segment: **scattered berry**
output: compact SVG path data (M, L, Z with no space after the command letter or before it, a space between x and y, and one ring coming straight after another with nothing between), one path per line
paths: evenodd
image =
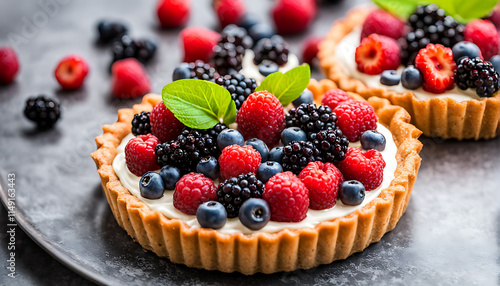
M303 62L310 64L308 65L313 65L313 60L317 58L317 54L319 49L318 45L322 42L323 38L317 37L309 37L305 42L302 52L302 58Z
M132 39L129 35L123 35L114 42L111 49L113 56L113 62L124 59L129 58L134 58L138 60L142 63L145 63L152 59L156 52L157 48L156 43L152 40L148 39L136 40Z
M301 180L291 172L285 172L274 175L266 184L262 197L269 205L271 212L271 220L281 222L299 222L306 218L309 202L309 197L307 188Z
M212 156L208 156L203 158L199 161L199 162L196 167L196 173L200 173L213 180L216 180L220 175L220 169L219 164L216 158Z
M130 140L125 147L125 158L127 167L129 171L137 176L141 176L147 172L156 170L160 168L156 162L155 148L159 143L158 138L150 134L146 135L140 135Z
M184 0L180 1L176 0L160 0L157 4L156 10L158 18L162 27L167 28L179 27L185 25L189 19L190 11L190 0Z
M156 136L161 142L165 142L176 139L181 132L184 126L175 116L162 102L157 103L151 111L150 120L152 134Z
M265 77L266 77L271 74L279 71L279 65L274 62L269 60L265 60L260 64L258 65L259 73Z
M452 48L453 58L456 63L458 63L459 59L463 57L467 57L471 58L480 57L482 60L483 58L481 51L477 45L471 42L463 41L456 43Z
M316 210L320 210L332 208L336 203L337 196L340 184L342 183L343 179L342 173L331 163L311 162L300 172L299 177L307 188L309 192L309 208Z
M452 88L454 83L454 77L456 69L456 65L453 59L452 50L439 44L430 44L425 48L420 50L415 59L415 67L423 74L423 89L430 92L440 94L438 93L443 93L447 90Z
M292 0L280 0L275 2L272 12L274 22L279 34L292 34L299 33L307 29L316 15L317 6L315 0L304 0L300 1Z
M252 230L258 230L263 228L269 221L271 216L270 211L269 205L265 200L257 198L250 198L243 203L239 211L239 219L243 225Z
M404 36L405 28L405 24L397 18L391 14L383 10L374 10L367 16L364 22L362 27L361 38L362 39L372 34L376 34L386 36L392 38L396 40Z
M245 145L249 145L253 147L254 149L258 151L261 156L261 162L266 162L268 159L269 153L269 149L267 145L261 140L257 138L250 138L252 139L248 139L245 143Z
M244 28L247 32L254 26L260 23L260 21L258 15L250 12L251 13L247 13L242 17L241 17L239 22L238 22L237 26Z
M347 94L347 92L341 89L330 89L323 95L321 103L322 105L330 107L332 111L333 110L340 104L347 101L353 101L351 97Z
M219 150L222 150L228 146L232 145L236 145L243 146L245 141L243 137L240 132L234 129L226 129L221 132L217 138L217 143Z
M284 154L283 150L283 146L278 146L280 147L275 147L270 150L268 158L268 161L273 161L278 163L281 164L283 159Z
M383 182L383 169L385 168L386 164L380 152L374 149L369 150L365 152L358 148L349 147L345 159L338 163L338 167L346 180L356 180L362 183L368 191L375 189Z
M244 101L248 98L248 96L254 92L257 85L255 79L251 78L246 78L240 74L232 74L217 78L216 83L224 87L230 92L232 100L235 102L237 110L239 110Z
M379 151L384 151L385 149L386 143L386 139L384 135L374 130L368 130L362 133L360 140L361 144L361 145L364 150L375 149Z
M220 202L226 209L228 217L231 218L238 216L241 205L247 200L251 198L261 198L264 188L264 184L252 173L245 173L228 179L219 184L216 194L218 202Z
M321 153L314 145L312 142L308 141L292 141L283 147L283 151L284 155L282 160L282 164L283 170L292 172L297 175L311 162L318 161L322 161Z
M15 52L12 48L6 47L2 47L4 48L0 48L0 84L8 84L12 83L19 69L19 64L17 56Z
M214 45L213 52L211 62L213 63L214 67L220 75L228 75L238 73L242 69L242 65L243 57L245 53L245 49L241 46L236 46L235 44L227 42L223 43L219 42L215 47Z
M275 63L279 66L285 65L288 61L289 45L280 35L275 35L270 38L266 38L259 40L254 48L255 55L254 58L254 64L259 65L267 60L271 61Z
M182 175L181 176L181 172L178 168L171 166L166 165L162 167L159 174L161 177L163 181L166 190L174 190L177 183L180 179Z
M362 203L364 199L365 195L365 188L361 182L354 180L348 180L350 181L345 181L341 184L338 196L344 205L356 206Z
M298 127L287 127L289 128L285 128L281 134L281 142L282 142L284 146L293 141L298 141L298 142L307 140L307 136L305 132L301 129Z
M215 82L215 78L219 76L214 67L211 66L211 65L200 60L190 63L181 63L178 68L175 69L173 79L175 80L189 78L194 79L198 79ZM189 68L189 74L187 73Z
M218 229L222 228L225 224L227 220L227 213L223 205L216 201L209 201L201 204L198 208L196 212L196 216L199 223L201 227L206 228Z
M372 75L377 75L381 73L385 70L396 70L401 63L400 52L400 48L396 40L388 37L375 34L372 34L362 40L360 46L356 47L355 60L356 61L358 70L364 73Z
M145 135L151 133L150 114L152 113L143 111L143 112L134 115L134 117L131 123L132 123L132 133L134 136L141 135Z
M253 44L253 40L248 34L247 30L245 28L239 27L233 24L229 24L231 25L226 26L221 33L221 38L219 43L231 43L238 47L242 47L244 49L248 49L252 48Z
M403 87L409 89L413 90L417 89L422 86L423 82L423 77L421 73L418 69L413 66L410 65L403 70L401 76L401 82Z
M456 78L457 85L460 89L464 90L468 88L475 88L477 94L481 97L493 97L500 87L498 85L499 81L499 75L491 63L487 61L483 61L478 57L470 59L471 58L464 57L459 60L457 69Z
M349 143L349 141L347 137L343 135L342 131L337 127L334 129L330 128L330 129L320 131L320 132L311 134L310 138L313 143L317 149L321 152L321 161L325 162L336 163L344 159Z
M257 171L257 176L263 183L267 183L268 180L273 176L278 173L284 172L283 171L283 169L281 165L277 162L272 161L268 161L264 163L261 163Z
M306 88L297 99L295 99L292 103L295 108L296 108L302 104L305 103L305 104L309 104L313 103L314 97L313 98L313 93L308 89Z
M151 87L148 77L144 68L140 62L133 58L128 58L130 59L119 60L112 65L112 91L115 98L134 98L142 96L150 91Z
M98 23L97 27L99 35L99 42L104 43L109 43L119 37L128 33L128 29L126 25L120 22L104 20L102 20Z
M189 63L181 63L180 65L175 68L172 77L172 81L175 81L183 79L190 79L191 77L191 71Z
M226 180L232 177L235 177L239 175L249 173L249 172L256 173L259 166L261 162L261 157L259 153L251 146L246 146L232 145L223 149L221 154L219 158L220 170L220 176L222 180Z
M311 104L302 104L296 108L292 108L289 112L286 117L286 127L298 127L302 129L307 135L309 139L313 133L317 133L317 132L331 128L336 130L337 115L333 113L331 108L326 106L321 105L318 107L313 103Z
M464 32L464 36L465 40L476 44L479 48L485 60L489 60L493 56L499 53L499 40L500 40L498 32L496 28L491 21L478 19L471 22L466 25Z
M266 38L270 38L275 35L275 32L272 27L266 24L259 23L251 27L248 31L248 32L252 39L254 43L256 43L262 39Z
M158 199L162 197L164 192L164 183L161 176L157 172L148 171L141 177L139 186L140 188L140 192L141 196L147 199Z
M372 130L376 129L377 118L374 110L372 106L365 102L355 101L350 102L346 102L336 107L334 111L337 115L337 123L338 127L342 130L343 134L348 138L350 142L355 142L359 140L363 132L367 130Z
M189 27L185 28L180 34L182 44L183 42L184 56L184 62L194 62L197 60L201 60L205 62L209 61L212 55L214 46L216 46L218 41L220 37L219 33L205 28L199 27Z
M27 99L25 108L24 113L27 118L32 121L36 123L39 129L47 129L52 127L56 123L60 116L60 106L58 102L54 99L41 95L37 97L31 97Z
M67 89L72 90L77 89L81 87L89 71L88 66L84 59L79 56L75 55L71 55L62 59L58 65L55 71L55 76L57 80L63 89Z
M203 203L216 200L217 197L216 192L216 187L214 183L211 179L205 177L203 174L190 173L185 175L177 182L173 196L173 204L175 208L188 215L195 215L199 206Z
M216 0L212 3L214 3L214 10L216 11L221 27L225 27L230 24L237 24L242 18L246 13L246 9L243 0Z
M380 80L380 83L387 86L393 86L398 85L401 79L401 76L394 70L386 70L382 72Z

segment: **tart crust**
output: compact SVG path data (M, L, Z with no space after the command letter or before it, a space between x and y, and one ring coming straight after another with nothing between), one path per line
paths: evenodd
M259 272L270 273L310 268L337 260L346 258L353 253L362 251L371 243L379 241L385 233L393 229L406 209L418 171L421 159L418 154L422 146L417 139L422 132L409 123L411 117L403 108L391 105L387 100L374 97L367 100L375 109L380 122L389 128L393 135L397 148L397 167L394 179L388 188L382 190L378 197L362 208L346 216L320 223L315 228L286 229L273 233L237 234L224 234L212 229L192 228L179 219L170 219L157 211L153 211L125 188L113 170L112 163L117 153L117 147L125 136L130 134L132 116L141 111L150 111L162 98L158 95L149 94L144 97L141 104L134 105L132 109L122 109L118 111L118 119L116 123L103 126L103 134L95 138L98 150L91 155L96 164L109 205L119 225L126 230L128 234L144 248L152 251L159 256L168 257L172 262L209 270L219 270L223 272L239 272L249 275ZM309 86L318 101L325 90L335 86L333 82L326 80L319 82L311 80ZM351 94L354 98L364 100L358 96Z
M440 137L444 139L490 139L500 135L499 123L500 119L500 95L479 100L475 99L459 102L450 98L434 98L426 100L420 100L410 91L406 93L399 93L380 88L369 87L359 80L352 78L345 74L335 57L336 47L339 42L356 27L362 24L371 10L367 8L358 8L349 12L346 18L336 21L322 43L320 45L318 55L321 67L326 77L332 80L342 89L360 94L364 98L375 96L387 99L393 104L404 107L410 114L414 125L423 131L424 135L432 137Z

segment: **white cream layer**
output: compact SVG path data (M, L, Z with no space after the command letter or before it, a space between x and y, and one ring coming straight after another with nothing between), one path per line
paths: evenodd
M258 84L263 81L265 77L259 71L258 66L254 64L253 60L255 54L251 49L247 49L245 53L242 63L242 69L239 73L243 75L248 78L254 78ZM290 53L288 56L288 60L286 64L280 67L278 71L284 73L298 66L299 66L299 60L296 55Z

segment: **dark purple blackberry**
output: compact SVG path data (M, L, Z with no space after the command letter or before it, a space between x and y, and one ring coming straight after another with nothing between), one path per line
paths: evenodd
M60 116L60 106L58 102L54 99L41 95L40 96L28 98L26 102L26 106L24 112L25 116L30 120L37 124L38 128L43 129L47 129L51 127L56 123Z
M224 206L227 212L228 218L232 218L237 217L241 206L248 198L262 198L262 194L264 189L264 185L261 181L257 179L256 175L252 173L246 173L248 174L240 175L237 177L233 177L220 183L216 192L218 201Z
M284 65L288 62L289 46L287 42L279 35L276 35L270 38L265 38L259 41L256 45L254 49L255 55L254 59L254 63L257 65L261 64L263 61L268 60L274 62L280 66Z
M252 93L254 92L257 85L255 79L251 78L246 78L240 74L231 74L233 75L228 75L218 78L215 82L225 88L230 92L232 100L235 102L237 110L239 110L243 103L248 97Z
M237 46L233 43L225 42L226 43L219 42L213 49L212 61L213 65L217 71L221 75L226 75L235 73L239 72L242 68L243 56L246 50L241 46Z
M238 47L239 46L240 46L244 49L248 49L252 47L253 46L253 42L252 38L248 35L246 30L233 24L229 24L231 25L226 26L221 33L221 38L219 42L220 43L231 43Z
M308 141L292 141L283 147L283 151L284 155L282 161L282 166L284 171L290 171L297 175L306 167L308 163L316 161L322 161L321 153L315 146L312 142Z
M499 75L490 62L482 60L478 57L472 59L464 57L458 61L456 77L456 83L459 88L463 90L470 88L475 88L479 97L492 97L498 91Z
M214 67L211 66L211 65L200 60L191 63L189 63L189 67L192 79L200 79L204 80L211 81L213 82L218 75Z
M349 144L349 140L347 138L337 126L336 128L332 128L315 133L311 135L311 139L314 145L320 150L322 159L323 162L327 162L336 163L340 161L344 160L347 149Z
M181 172L186 173L190 171L193 167L193 162L189 158L189 154L177 140L173 140L158 144L155 149L155 153L157 157L157 163L161 166L169 165L175 167L180 168Z
M111 50L112 50L113 58L112 62L123 59L128 58L135 58L143 63L148 62L154 55L156 51L157 47L155 43L151 40L146 39L142 40L136 40L132 39L129 35L123 35L117 40L113 44Z
M144 135L150 133L151 133L150 114L152 113L143 111L143 112L134 115L134 117L132 121L132 134L136 136L139 135Z
M99 42L104 43L108 43L122 35L127 34L128 30L127 26L120 22L110 21L106 20L102 20L98 23L97 30L98 28L99 38Z
M320 131L325 130L329 128L336 129L336 124L337 118L336 114L332 111L330 107L325 106L321 105L318 108L314 103L308 104L303 103L296 108L291 109L288 113L286 117L286 127L298 127L302 129L307 134L308 138L312 140L311 135Z

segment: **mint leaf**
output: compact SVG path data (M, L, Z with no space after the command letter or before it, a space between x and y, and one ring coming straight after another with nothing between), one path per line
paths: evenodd
M268 75L256 89L256 91L262 91L266 90L271 93L279 99L283 106L285 106L300 96L300 95L308 86L311 74L309 65L305 64L294 68L284 74L280 72L276 72Z
M162 91L162 98L165 105L169 110L173 112L176 118L188 127L200 129L208 129L214 127L222 118L227 126L235 121L236 113L236 106L229 92L224 88L214 83L202 80L190 79L183 79L171 83L165 86Z

